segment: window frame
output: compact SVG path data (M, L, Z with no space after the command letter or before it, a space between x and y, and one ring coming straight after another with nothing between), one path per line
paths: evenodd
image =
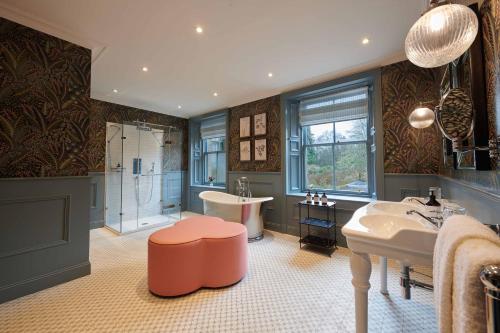
M299 126L300 146L300 165L300 189L303 193L309 190L314 191L320 191L327 194L356 196L363 197L370 197L372 192L371 190L370 168L372 167L370 159L370 151L371 147L370 138L370 101L369 103L369 110L366 117L359 117L351 120L366 119L366 128L367 132L366 140L359 140L343 142L336 142L336 124L344 121L334 121L315 124L316 125L329 124L333 124L333 138L332 142L322 143L306 143L305 135L306 135L305 127L315 126L313 125ZM336 190L336 175L335 152L335 147L343 145L353 145L355 144L365 144L367 160L367 192L343 191ZM310 147L331 147L332 151L332 189L310 188L307 187L306 162L306 150ZM368 99L370 99L370 86L368 90L369 94Z
M215 154L216 156L216 169L217 169L216 173L218 173L219 163L219 154L224 153L226 156L226 160L225 164L226 170L225 175L227 172L227 161L226 144L226 140L227 140L226 136L219 136L221 137L207 138L201 139L201 154L202 174L201 185L209 185L210 183L208 180L208 156ZM214 151L208 151L207 145L208 145L207 141L214 138L223 139L219 143L218 150ZM223 182L218 182L216 177L216 181L212 183L215 186L225 187L226 183L226 175ZM221 150L221 143L223 143L223 146Z
M281 95L281 108L282 114L281 118L283 123L282 146L283 151L282 162L284 169L283 187L287 196L304 195L304 184L302 156L302 136L300 132L299 117L299 104L301 100L318 97L322 95L335 93L362 87L368 87L368 107L368 139L369 145L367 154L369 169L368 167L369 195L362 195L358 193L352 194L344 192L334 193L342 197L373 198L384 199L384 160L383 151L384 143L381 87L382 83L382 71L379 67L371 70L339 78L288 92Z

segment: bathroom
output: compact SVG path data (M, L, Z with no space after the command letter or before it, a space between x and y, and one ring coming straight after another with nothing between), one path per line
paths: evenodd
M426 203L432 193L444 205L455 204L455 216L464 213L486 225L498 225L500 213L500 165L498 156L500 55L499 0L451 1L469 6L478 21L478 35L462 55L432 69L414 64L404 48L410 29L429 8L429 1L381 1L292 3L286 0L255 3L215 1L211 5L194 1L150 2L151 6L91 0L91 6L79 0L65 6L58 0L42 4L32 1L0 0L0 34L5 56L0 58L0 92L0 284L0 316L7 330L55 331L57 327L82 331L262 331L361 332L377 330L383 332L442 331L434 292L424 286L436 284L427 247L425 260L408 262L376 251L371 253L367 313L362 313L351 267L356 250L348 224L365 212L403 211L395 222L424 221L424 217L406 213L423 207L410 196ZM174 230L187 220L211 215L246 227L249 270L242 279L222 289L203 288L180 298L160 298L148 287L150 236L162 230ZM451 89L461 89L465 106L451 125L443 110L457 101L445 98ZM423 237L405 240L408 246L425 244ZM37 328L29 316L43 316ZM461 127L459 136L446 130ZM376 204L391 203L377 211ZM437 230L429 240L434 246ZM81 315L82 307L93 310Z

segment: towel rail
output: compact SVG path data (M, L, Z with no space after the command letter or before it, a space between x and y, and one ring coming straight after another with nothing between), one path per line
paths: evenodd
M487 333L496 333L500 332L500 265L486 265L480 273L480 278L484 286L485 295L485 299L487 327Z

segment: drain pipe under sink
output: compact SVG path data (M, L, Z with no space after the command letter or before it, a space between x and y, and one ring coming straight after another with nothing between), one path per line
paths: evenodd
M432 291L434 287L430 284L425 283L418 281L410 279L410 267L405 265L401 265L400 273L400 277L401 295L403 298L408 300L411 299L411 287L419 287L428 290Z

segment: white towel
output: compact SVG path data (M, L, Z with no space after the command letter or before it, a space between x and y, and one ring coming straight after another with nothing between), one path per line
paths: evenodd
M486 332L485 298L483 285L479 278L479 274L483 266L490 264L500 264L500 245L481 239L471 239L462 243L457 249L455 255L455 263L453 275L453 284L452 301L453 305L452 324L452 329L454 333L465 333Z
M442 333L452 333L452 327L453 314L452 291L454 277L455 253L458 247L467 240L472 239L481 239L489 241L500 246L500 242L498 236L490 229L471 217L460 215L455 215L446 220L439 232L435 245L433 261L434 291L435 304L439 330Z

